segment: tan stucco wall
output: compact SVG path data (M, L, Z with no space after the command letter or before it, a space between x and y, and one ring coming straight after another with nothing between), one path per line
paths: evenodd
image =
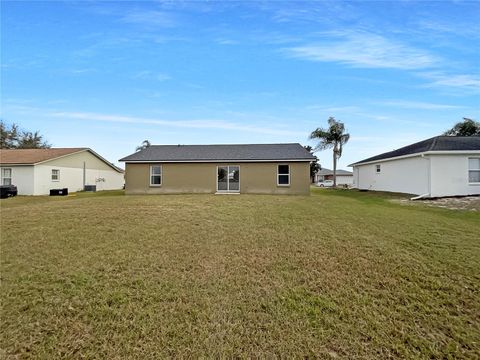
M217 166L234 165L240 166L240 193L288 194L299 194L306 195L310 193L309 162L284 162L280 163L174 163L152 164L153 165L162 165L162 186L149 186L150 164L127 163L125 177L127 194L151 194L174 193L216 193L216 186ZM277 186L277 164L290 164L290 186Z

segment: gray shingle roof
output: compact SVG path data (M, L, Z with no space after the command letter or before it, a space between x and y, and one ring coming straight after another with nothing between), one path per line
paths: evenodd
M125 162L141 162L158 161L173 162L206 161L210 162L215 161L270 161L274 160L285 161L291 160L296 161L312 161L315 157L301 146L299 143L287 143L285 144L243 144L221 145L152 145L145 149L125 157L119 160Z
M325 168L323 168L317 172L317 174L322 176L329 175L333 175L333 170ZM353 177L353 173L352 172L340 169L337 169L336 171L336 175L352 175Z
M472 136L468 137L456 136L437 136L401 148L365 159L350 165L351 166L374 161L397 157L430 151L459 151L480 150L480 136Z

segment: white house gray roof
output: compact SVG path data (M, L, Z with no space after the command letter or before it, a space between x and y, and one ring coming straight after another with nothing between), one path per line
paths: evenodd
M351 166L357 165L373 161L382 160L402 156L431 151L476 151L480 150L480 136L471 136L467 137L463 136L436 136L395 150L371 157L360 161L350 165Z
M333 170L325 168L320 169L322 170L317 171L317 174L323 176L329 175L333 175ZM336 171L336 175L345 176L353 176L353 173L349 171L338 169Z
M316 158L302 146L298 143L286 143L282 144L243 144L221 145L152 145L142 150L118 160L124 162L196 162L251 161L312 161Z

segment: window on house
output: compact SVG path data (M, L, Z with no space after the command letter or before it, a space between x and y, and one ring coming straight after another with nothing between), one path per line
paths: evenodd
M376 165L376 173L380 173L381 171L381 165Z
M59 181L60 179L60 170L56 169L52 169L51 176L51 180L54 181Z
M1 176L2 178L2 185L11 185L12 183L11 174L12 176L12 169L10 168L2 168Z
M156 165L154 166L150 166L150 186L160 186L162 183L162 168L160 165Z
M480 183L480 158L469 158L468 160L469 166L468 171L469 183Z
M286 186L290 185L290 178L289 165L278 165L277 170L277 185L280 186Z

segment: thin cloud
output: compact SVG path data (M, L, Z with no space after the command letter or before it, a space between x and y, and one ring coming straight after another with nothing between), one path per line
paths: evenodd
M453 75L444 73L436 72L427 72L418 74L424 78L432 81L425 86L432 87L450 87L462 89L467 90L471 90L480 91L480 76L476 75L466 74L461 74Z
M313 61L326 62L337 62L354 67L369 68L421 69L431 67L439 61L435 56L423 50L414 48L396 41L391 40L376 34L364 32L331 32L324 34L329 37L323 41L284 49L287 54L292 57Z
M433 110L447 110L464 108L464 106L453 105L445 104L441 104L425 102L410 101L400 100L388 100L374 103L379 105L395 107L407 109Z
M217 38L219 39L215 39L215 42L220 45L236 45L240 43L236 40L225 38Z
M140 71L134 74L133 77L135 79L142 79L155 80L163 82L164 81L171 80L172 78L171 76L165 73L157 73L152 71L146 70L142 71Z
M432 31L436 34L441 33L449 35L460 36L471 38L473 37L476 38L480 37L479 28L477 23L472 23L462 18L463 22L442 22L436 21L429 19L423 19L417 23L418 27L428 31Z
M79 75L83 74L96 72L96 69L90 68L83 68L79 69L73 69L69 71L74 74Z
M334 24L339 21L351 21L358 17L355 7L348 3L332 0L334 1L302 2L296 2L289 6L285 6L286 2L278 2L279 6L273 2L273 13L272 20L279 23L307 23L309 22L326 24Z
M126 14L125 16L120 19L124 22L150 26L161 27L172 27L176 25L176 21L171 13L160 11L140 11L136 10Z
M128 116L101 114L85 112L52 112L48 115L56 117L75 119L81 120L136 124L159 125L170 127L185 128L210 129L239 131L263 134L276 135L306 135L303 133L287 130L282 130L271 128L267 128L249 125L242 125L232 122L221 120L174 120L154 119Z
M360 107L356 106L335 106L331 107L319 105L310 105L305 107L305 109L310 110L316 110L329 113L357 113L363 110Z

